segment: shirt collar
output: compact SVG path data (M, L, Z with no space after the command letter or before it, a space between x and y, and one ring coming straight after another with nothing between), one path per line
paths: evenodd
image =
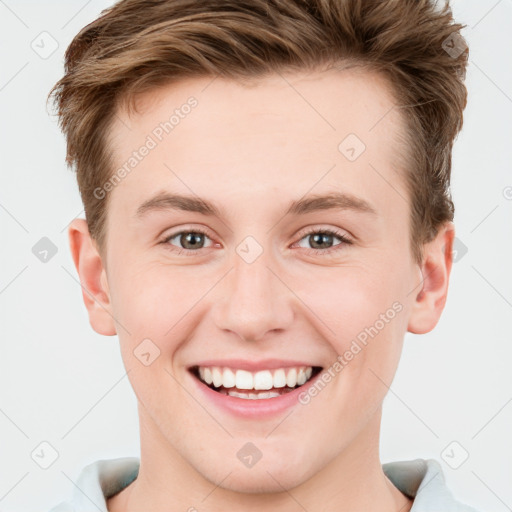
M414 500L413 505L410 512L439 512L442 508L442 512L477 512L475 509L455 500L448 488L440 465L435 459L416 459L412 460L389 462L382 465L383 471L396 488ZM137 478L140 464L140 459L136 457L123 457L123 458L99 460L84 467L77 481L72 503L76 512L90 512L92 504L99 512L107 512L106 500L121 491Z

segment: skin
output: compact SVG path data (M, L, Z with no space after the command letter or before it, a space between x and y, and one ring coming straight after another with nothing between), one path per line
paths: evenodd
M119 167L161 121L193 95L199 103L109 194L106 249L103 255L90 237L85 219L76 219L69 228L70 248L84 288L83 297L94 331L109 336L118 334L123 361L138 401L141 444L141 464L137 480L107 502L110 511L185 510L194 507L202 512L224 511L231 505L242 511L271 510L289 512L308 510L347 512L374 510L407 512L413 503L385 477L379 458L379 440L382 403L396 372L405 333L427 333L436 326L445 304L452 261L453 222L441 227L435 240L425 245L422 264L415 263L410 246L409 201L395 137L404 128L385 79L366 71L334 70L271 76L250 86L218 78L189 79L160 88L140 98L138 114L119 110L109 141ZM403 307L313 400L270 419L244 420L216 407L194 388L188 367L201 360L220 358L305 360L328 369L364 328L373 325L397 300ZM300 216L284 214L290 202L306 195L343 191L368 201L377 214L346 209L313 212ZM164 208L136 218L137 206L160 191L195 195L218 204L223 218ZM179 236L159 244L167 236L198 227L209 231L202 245L183 256L171 250L187 247ZM354 242L346 245L334 236L322 250L304 232L308 227L337 229ZM357 134L367 149L352 163L337 148L348 133ZM264 252L250 265L235 252L238 245L249 234L259 243ZM145 337L158 345L161 355L146 367L132 353ZM251 468L245 467L235 455L248 440L258 447L263 458Z

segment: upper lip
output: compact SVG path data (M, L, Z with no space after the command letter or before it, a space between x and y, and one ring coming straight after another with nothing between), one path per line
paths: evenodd
M210 360L202 361L190 366L189 370L198 367L225 367L244 370L252 372L282 368L301 367L321 367L321 365L317 365L310 362L295 360L273 359L267 359L258 361L243 359L218 359L214 360Z

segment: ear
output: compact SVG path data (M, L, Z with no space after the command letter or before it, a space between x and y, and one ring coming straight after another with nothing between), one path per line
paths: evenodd
M81 283L83 300L88 311L90 324L97 333L109 336L116 334L115 323L113 318L109 290L106 273L102 260L96 245L90 235L86 219L74 219L70 225L68 232L69 241L71 252Z
M423 260L421 266L422 282L413 304L408 326L408 331L415 334L423 334L431 331L438 322L445 305L447 297L449 280L453 258L452 250L455 231L453 222L446 222L439 230L434 240L424 245Z

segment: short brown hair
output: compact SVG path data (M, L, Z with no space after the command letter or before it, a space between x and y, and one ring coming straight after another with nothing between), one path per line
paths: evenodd
M49 95L57 106L60 125L67 138L67 164L76 166L77 179L91 236L103 250L105 242L105 225L108 197L99 200L94 193L114 173L112 157L105 142L120 102L131 106L136 95L183 78L221 75L233 79L263 77L274 72L290 70L314 70L325 64L355 63L359 67L378 71L388 78L398 106L404 114L408 147L406 181L411 203L411 245L416 261L421 262L423 244L433 239L442 223L453 219L454 207L450 192L451 155L453 143L462 126L467 94L464 82L468 57L467 45L458 31L467 26L454 23L448 0L440 7L432 0L207 0L121 0L102 12L100 17L81 30L72 41L65 54L65 76L55 84ZM448 51L462 46L464 51Z

